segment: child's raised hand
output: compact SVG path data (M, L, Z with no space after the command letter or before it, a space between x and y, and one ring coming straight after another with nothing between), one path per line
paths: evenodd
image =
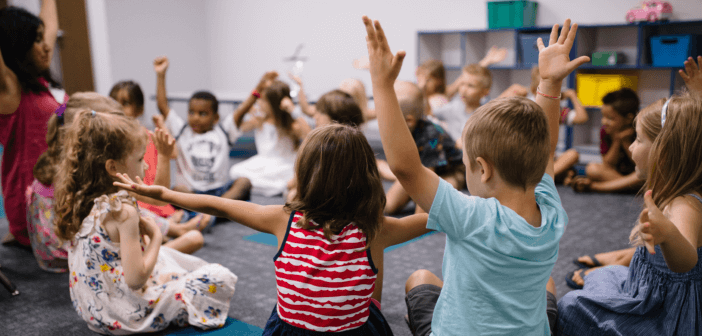
M507 48L499 48L496 46L492 46L486 55L479 63L480 66L485 67L501 62L506 58L507 54Z
M303 84L301 78L295 75L291 72L288 72L288 76L296 83L300 86L304 85Z
M378 86L393 87L395 81L399 73L405 56L405 52L401 50L394 55L392 53L382 27L378 21L372 22L367 16L363 16L363 20L367 33L367 45L369 56L370 70L373 86Z
M700 67L702 64L702 56L697 56L697 64L691 56L684 62L685 68L684 70L679 70L679 72L690 92L694 95L702 97L702 70Z
M157 150L159 155L164 155L169 158L172 157L173 153L175 150L175 140L168 132L161 128L156 128L152 136L153 138L154 144Z
M654 202L652 198L652 191L648 190L644 195L645 208L640 215L639 221L639 225L641 225L640 236L649 253L655 254L655 245L659 245L665 242L667 237L667 234L674 225L661 211Z
M148 185L143 182L139 176L136 176L136 181L133 181L129 176L125 174L117 173L116 175L119 180L114 182L113 181L113 185L126 190L140 195L150 197L159 200L161 200L162 195L165 188L163 186L153 185Z
M275 71L269 71L264 74L261 78L259 82L256 87L256 91L261 92L271 85L276 78L278 77L278 73Z
M161 57L157 57L154 61L154 68L155 72L159 75L164 75L166 72L169 65L169 61L167 57L165 56L159 56Z
M567 19L559 36L558 31L559 26L557 24L553 26L550 38L549 46L545 47L540 37L537 41L537 45L539 50L539 70L542 81L553 82L557 82L561 81L577 68L581 65L590 61L589 57L583 56L571 61L569 55L574 42L577 30L577 24L571 25L570 19Z

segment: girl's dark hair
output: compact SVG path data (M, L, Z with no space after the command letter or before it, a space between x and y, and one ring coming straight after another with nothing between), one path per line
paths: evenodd
M37 180L45 185L52 185L61 156L63 140L68 125L71 125L76 114L82 110L89 109L100 111L109 111L114 114L119 114L123 115L122 106L112 98L106 97L94 92L78 92L71 95L67 103L61 119L54 113L48 120L46 140L48 146L46 151L40 155L33 169L33 175Z
M353 223L367 236L367 247L380 230L386 201L385 193L379 176L374 153L362 132L355 127L338 124L331 124L313 130L306 138L298 155L295 167L297 182L297 195L295 199L284 206L287 211L301 211L305 215L297 222L305 229L317 229L310 221L317 223L322 227L326 238L331 240L331 235L337 234L347 225Z
M317 112L323 113L329 116L331 120L338 123L356 127L361 125L364 121L363 114L360 108L352 96L349 94L340 90L333 90L321 96L317 102L316 105Z
M635 117L639 110L640 101L635 91L628 88L622 88L622 89L608 93L602 98L603 104L609 105L614 110L623 117L626 117L630 114Z
M214 114L218 114L218 106L219 104L217 98L211 93L207 91L197 91L199 92L195 92L191 97L190 100L195 99L200 99L208 101L211 103L212 111L213 109Z
M113 185L113 180L106 170L106 164L107 160L121 161L139 146L145 145L147 136L136 120L125 116L98 112L93 116L91 110L82 110L76 115L72 124L68 129L63 140L64 142L63 156L58 168L55 184L55 214L56 222L55 231L58 237L65 240L72 240L80 228L84 218L88 216L93 206L96 197L116 192L118 188Z
M60 87L60 84L53 79L48 69L41 71L38 70L30 54L32 48L35 42L39 37L36 32L43 23L41 19L22 8L14 7L8 7L0 10L0 48L3 59L6 65L17 77L23 92L38 93L49 90L38 79L43 78L53 87Z
M292 127L294 120L288 112L281 109L281 102L285 97L291 99L289 86L282 81L276 80L263 92L262 96L267 100L270 105L277 128L286 136L290 138L293 142L295 150L300 146L300 140L294 133Z
M115 84L112 88L109 94L110 98L117 100L119 92L124 89L128 93L130 103L132 103L139 109L143 109L144 105L144 97L143 92L138 83L130 80L122 81Z

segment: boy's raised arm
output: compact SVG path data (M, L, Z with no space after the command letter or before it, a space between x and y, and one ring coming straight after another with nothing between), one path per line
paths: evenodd
M390 168L409 195L422 209L430 210L439 182L439 177L433 172L422 166L417 148L401 111L394 88L394 83L399 73L405 55L405 51L399 51L396 55L392 54L382 28L378 21L373 22L364 15L363 20L367 33L367 42L374 99L382 144Z
M559 27L558 24L554 25L551 33L549 46L545 47L543 42L539 37L537 44L539 51L539 68L541 79L537 92L536 99L537 104L541 106L548 119L550 139L550 156L546 171L549 175L554 176L554 163L553 158L558 141L558 137L560 113L560 98L562 81L573 71L582 64L589 62L590 58L586 56L582 56L576 59L571 61L569 56L575 37L577 30L577 23L571 27L571 20L567 19L559 36L558 31Z

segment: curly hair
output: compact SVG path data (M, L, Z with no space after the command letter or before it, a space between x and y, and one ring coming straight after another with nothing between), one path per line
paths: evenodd
M55 209L56 222L55 231L57 236L65 240L72 240L79 229L84 218L88 216L94 204L94 199L102 195L116 192L118 188L113 186L113 179L106 170L106 162L111 159L117 161L123 161L132 151L146 144L146 135L136 120L124 116L99 112L93 116L90 110L84 110L77 113L71 126L65 134L63 156L58 168L55 184Z
M297 180L297 198L284 206L287 211L301 211L304 215L298 222L303 229L314 229L313 221L322 226L325 237L330 240L333 234L337 234L347 225L353 223L367 236L367 247L380 230L386 201L385 193L379 175L374 154L363 133L356 127L338 124L332 124L313 130L304 141L296 162L295 169Z
M72 123L75 115L80 111L86 109L101 111L110 111L115 114L122 114L122 106L114 100L94 92L78 92L71 95L66 104L66 108L60 119L55 113L50 118L48 122L46 140L48 147L46 151L40 155L33 169L33 176L40 182L45 185L52 185L60 159L62 148L62 140L67 128L66 126Z

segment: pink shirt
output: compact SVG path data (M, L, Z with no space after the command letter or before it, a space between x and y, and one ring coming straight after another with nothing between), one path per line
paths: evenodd
M50 116L60 105L48 90L40 93L23 92L19 106L14 113L0 116L0 142L4 148L1 171L1 180L4 203L10 231L21 244L29 245L30 243L27 233L27 204L24 196L27 188L33 181L33 168L38 158L47 148L46 138L48 121ZM44 84L49 85L43 78L39 80Z

